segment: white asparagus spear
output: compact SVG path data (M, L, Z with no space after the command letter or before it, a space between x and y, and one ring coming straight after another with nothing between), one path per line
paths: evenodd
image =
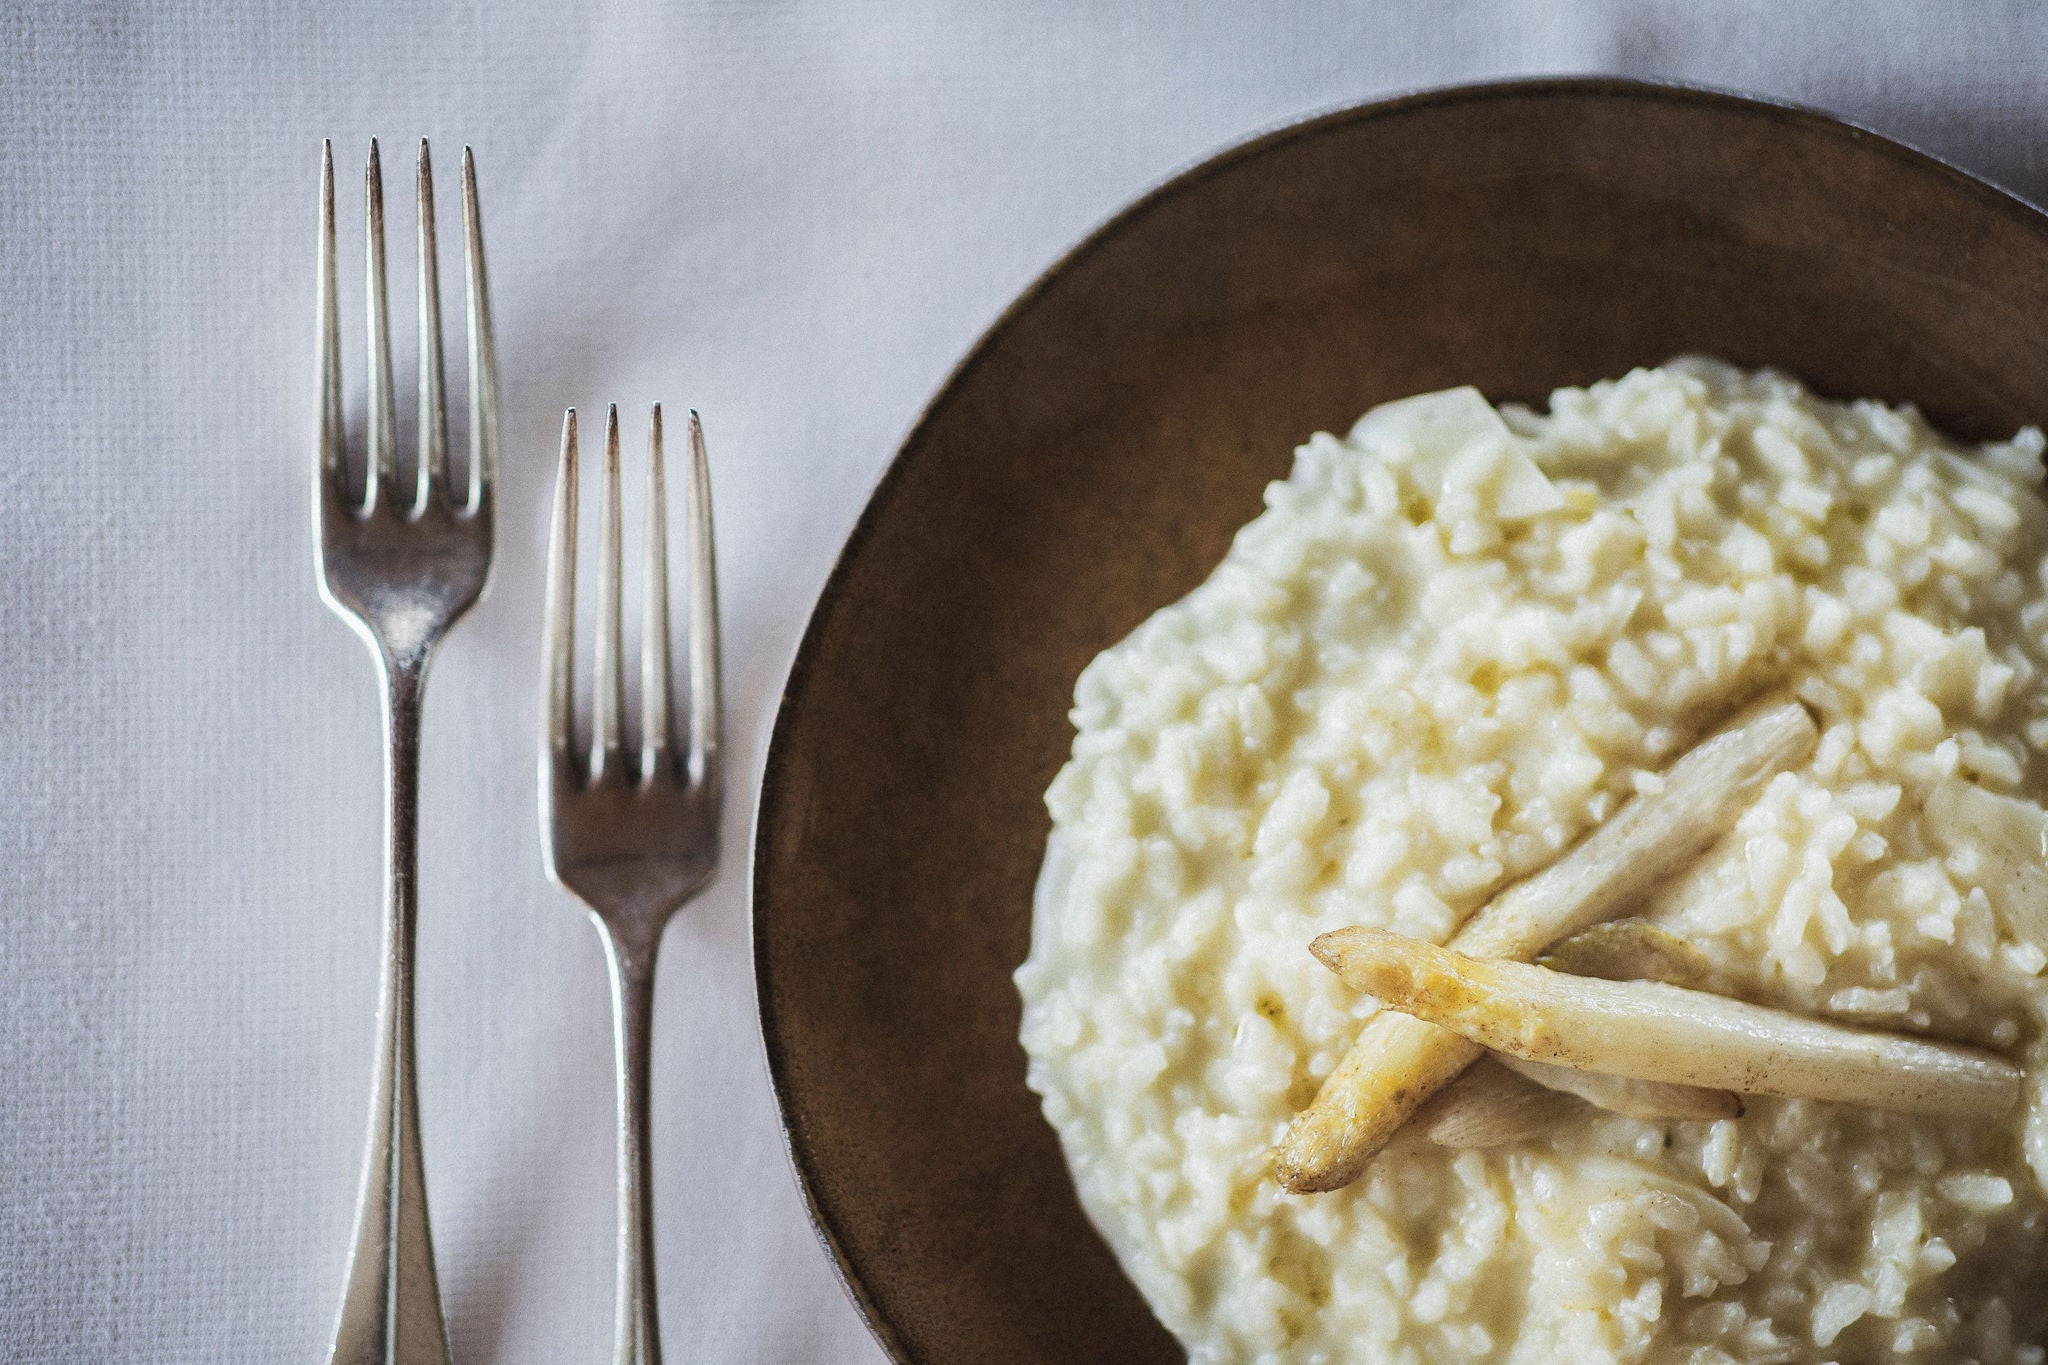
M1547 1136L1584 1109L1580 1101L1569 1093L1532 1082L1491 1059L1482 1059L1425 1102L1402 1131L1402 1140L1419 1139L1453 1150L1485 1149Z
M1734 1091L1584 1071L1497 1053L1492 1059L1505 1069L1539 1085L1577 1097L1601 1109L1650 1122L1720 1120L1740 1117L1744 1112L1743 1101Z
M1696 946L1641 919L1629 918L1597 924L1557 943L1537 959L1540 965L1575 975L1615 980L1655 980L1688 987L1702 987L1712 974L1712 963ZM1599 1074L1492 1053L1491 1060L1529 1080L1576 1096L1598 1107L1650 1122L1736 1118L1745 1111L1741 1098L1733 1092Z
M1422 1104L1388 1147L1425 1142L1452 1149L1484 1149L1546 1137L1574 1119L1586 1114L1589 1105L1651 1122L1722 1119L1741 1116L1743 1103L1731 1092L1598 1075L1529 1062L1499 1054L1488 1054Z
M1557 943L1536 958L1540 964L1570 974L1616 980L1655 980L1696 988L1704 987L1713 975L1712 963L1698 947L1641 919L1628 918L1595 925Z
M1451 941L1460 950L1480 955L1527 960L1560 939L1624 912L1718 841L1743 806L1772 775L1806 758L1819 738L1812 715L1797 701L1776 701L1757 704L1676 760L1664 776L1662 790L1633 798L1552 866L1509 888L1475 913ZM1297 1194L1331 1190L1347 1185L1424 1100L1475 1060L1482 1050L1467 1040L1404 1015L1386 1013L1369 1020L1308 1108L1297 1114L1275 1150L1275 1176Z
M1848 1103L1885 1110L1958 1116L2003 1114L2016 1103L2022 1074L2007 1061L1980 1049L1846 1026L1658 982L1617 982L1571 976L1531 964L1484 960L1408 937L1368 928L1346 928L1318 937L1311 951L1349 984L1380 999L1388 1008L1417 1016L1496 1051L1532 1061L1647 1080Z

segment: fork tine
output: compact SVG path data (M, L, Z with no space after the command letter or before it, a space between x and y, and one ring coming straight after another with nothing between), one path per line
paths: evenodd
M607 409L599 514L599 558L591 770L593 782L609 777L618 768L621 749L624 700L621 658L620 446L616 403Z
M574 686L574 618L578 484L577 413L573 406L565 411L551 530L546 590L545 631L547 666L546 726L548 757L557 776L570 759L573 728Z
M642 778L650 781L666 770L672 750L668 614L665 490L662 408L656 402L650 416L644 572L642 651Z
M416 177L418 314L419 338L418 365L418 465L414 507L424 509L431 497L446 495L447 433L432 173L428 141L422 138L419 145Z
M462 157L462 184L465 227L470 421L469 495L466 510L473 514L482 511L494 487L498 447L497 410L497 382L494 343L472 149L465 145Z
M343 481L344 435L336 290L336 221L332 140L323 140L317 282L318 344L320 403L316 479L323 509L346 497Z
M374 511L387 484L395 486L396 470L392 375L386 289L382 180L378 143L371 139L366 176L367 238L366 255L369 368L367 395L368 417L368 448L365 511Z
M691 679L689 776L692 786L715 795L719 789L720 776L718 760L721 744L720 655L714 544L707 454L699 415L692 409L689 420L690 471L685 493L690 577L689 665Z

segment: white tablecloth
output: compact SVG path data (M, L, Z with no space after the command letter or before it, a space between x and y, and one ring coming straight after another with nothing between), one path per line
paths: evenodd
M662 1318L672 1359L711 1362L878 1360L805 1220L782 1150L754 1023L743 881L754 777L782 670L838 542L917 409L1008 299L1090 227L1169 171L1296 115L1419 86L1515 74L1598 71L1668 76L1789 97L1845 113L2037 196L2048 183L2048 8L2024 3L1290 3L486 3L227 7L180 4L12 6L0 20L0 1283L0 1359L24 1362L272 1362L321 1360L338 1302L364 1136L378 952L380 748L370 658L314 595L308 524L314 190L320 137L335 138L343 168L345 241L360 240L354 178L368 136L386 138L397 220L408 224L410 140L435 138L449 208L459 145L477 147L504 374L502 524L493 594L447 643L427 695L419 1001L426 1160L454 1350L459 1363L608 1360L613 1132L604 986L596 937L541 872L532 787L545 500L561 407L621 402L637 437L650 399L701 408L713 448L733 745L725 872L667 936L657 1010L654 1112Z

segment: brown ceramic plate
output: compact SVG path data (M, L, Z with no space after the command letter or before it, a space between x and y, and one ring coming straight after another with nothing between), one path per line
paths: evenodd
M1611 80L1564 80L1450 89L1344 111L1264 136L1181 175L1110 221L1030 289L964 360L902 447L832 572L793 665L767 763L754 847L754 925L760 1020L791 1153L820 1231L877 1338L903 1362L1166 1361L1181 1358L1080 1213L1057 1143L1025 1085L1012 971L1026 953L1031 892L1048 824L1040 796L1067 754L1073 680L1092 656L1203 579L1311 431L1342 428L1380 400L1470 382L1495 399L1525 400L1694 350L1794 371L1825 394L1913 401L1956 434L1984 439L2048 417L2048 219L2010 196L1920 153L1816 113L1702 91Z

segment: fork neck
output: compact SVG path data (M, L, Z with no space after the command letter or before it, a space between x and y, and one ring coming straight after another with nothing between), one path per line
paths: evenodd
M418 690L422 688L432 650L447 626L444 620L409 619L414 614L393 612L394 619L380 621L370 637L371 646L377 656L388 692L394 694L397 688L410 687L416 706ZM423 610L417 614L425 619L430 614Z
M408 656L380 650L385 693L383 714L386 746L386 910L402 960L399 969L409 977L412 963L412 927L416 904L418 803L421 717L426 661L424 651Z
M616 965L621 975L631 981L651 981L658 947L667 923L667 916L653 913L647 913L594 915L599 933L605 941L608 956Z
M638 929L622 937L619 928L600 922L610 979L613 1013L618 1126L615 1332L614 1365L661 1365L654 1255L653 1196L650 1137L651 1033L655 950L659 939L658 926L650 935Z
M428 647L418 645L392 646L380 641L376 645L387 702L415 713L419 710L428 659Z

